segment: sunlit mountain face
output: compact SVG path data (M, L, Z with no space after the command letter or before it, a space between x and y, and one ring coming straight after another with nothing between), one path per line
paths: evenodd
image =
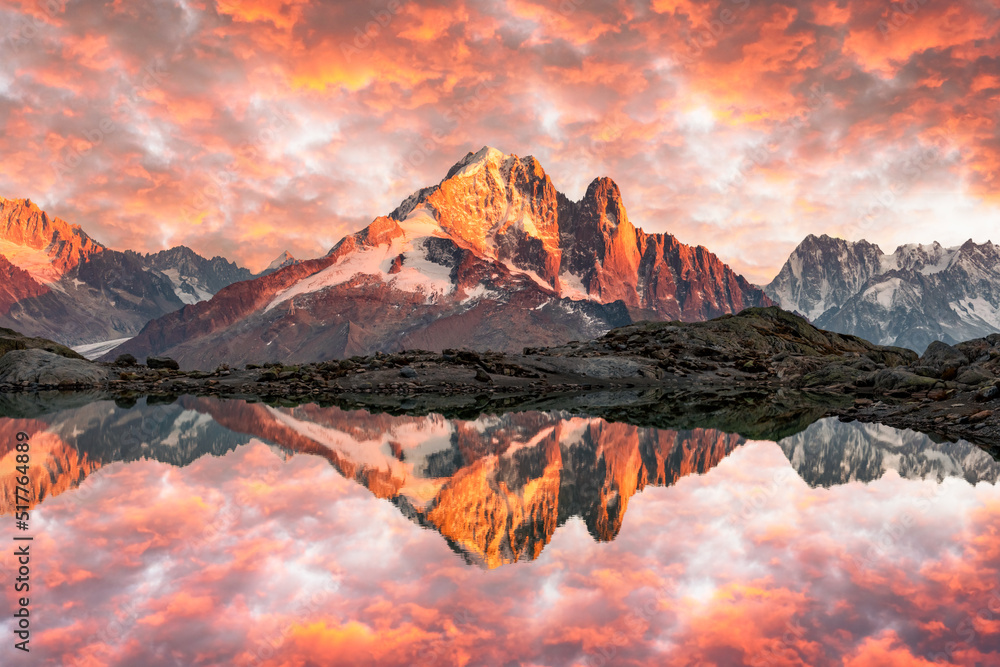
M710 429L666 431L559 413L507 413L452 420L439 415L397 416L308 405L293 407L186 397L172 403L85 401L57 405L26 401L5 405L0 431L4 518L11 521L15 432L29 432L33 455L31 508L36 559L37 664L313 665L320 656L336 656L337 665L390 665L991 664L1000 658L999 552L993 539L1000 512L999 462L970 443L935 442L922 434L826 419L778 442L756 441ZM7 553L0 560L0 572L10 581L15 563Z

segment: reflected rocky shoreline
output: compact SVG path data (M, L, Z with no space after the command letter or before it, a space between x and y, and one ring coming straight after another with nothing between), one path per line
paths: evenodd
M214 371L180 370L174 360L149 358L144 366L128 355L110 365L65 358L47 349L14 349L0 359L0 415L34 410L33 403L66 400L56 390L85 385L52 383L62 366L96 374L85 392L98 391L124 405L146 395L166 402L187 394L290 405L313 403L399 414L437 413L461 418L484 412L567 411L640 426L663 428L716 428L754 438L779 439L799 431L820 417L837 416L933 433L950 440L965 439L1000 453L1000 412L992 409L1000 398L1000 335L952 346L934 343L919 359L912 351L874 345L858 338L819 330L798 316L773 308L750 308L736 315L700 323L644 322L612 330L601 338L546 348L525 348L522 354L460 350L427 351L413 350L315 363L251 365L235 370L222 365ZM27 339L17 338L11 344L27 346Z

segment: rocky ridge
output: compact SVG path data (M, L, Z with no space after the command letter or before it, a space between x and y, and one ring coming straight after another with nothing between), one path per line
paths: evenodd
M122 355L114 366L118 375L106 383L107 390L126 395L204 393L223 396L258 396L273 400L358 402L375 408L436 411L470 409L485 402L532 409L543 406L611 416L639 424L686 428L695 416L706 424L756 437L767 433L775 437L820 417L833 406L850 406L851 383L864 372L903 365L916 357L911 351L874 346L857 338L819 331L802 319L772 307L749 310L704 323L647 322L616 329L600 338L548 348L525 348L519 354L453 349L437 352L413 350L305 364L250 364L240 370L223 365L212 371L186 371L140 366L134 357Z
M0 358L10 351L19 350L40 349L70 359L82 360L85 358L70 348L54 341L43 338L26 336L16 331L0 327Z

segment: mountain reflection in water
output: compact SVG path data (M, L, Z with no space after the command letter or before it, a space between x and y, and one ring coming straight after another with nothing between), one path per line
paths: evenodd
M38 531L37 640L43 664L260 664L371 664L483 665L716 664L972 664L1000 660L1000 597L993 588L1000 562L998 463L974 444L935 442L923 434L826 419L774 444L709 429L666 431L559 413L511 413L458 421L437 415L395 416L311 405L292 407L185 397L171 404L120 406L108 400L0 419L2 511L8 521L14 505L14 433L26 430L32 437L33 526ZM9 579L10 557L0 563Z

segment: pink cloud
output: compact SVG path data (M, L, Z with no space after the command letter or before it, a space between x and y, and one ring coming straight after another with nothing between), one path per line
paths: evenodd
M4 9L7 25L30 26L7 35L0 102L1 146L7 159L0 186L7 196L28 196L112 246L147 251L182 242L207 255L225 254L258 270L287 246L298 257L321 255L343 235L360 228L420 187L436 183L460 156L485 144L540 159L559 188L578 198L592 177L610 175L621 184L632 220L649 231L673 231L683 242L705 245L754 281L769 281L793 245L809 232L861 235L888 246L904 241L986 239L991 231L997 169L996 88L990 84L998 47L992 5L976 0L945 6L926 4L887 35L878 29L885 3L745 3L665 2L640 10L627 4L517 2L503 6L469 0L363 5L255 2L178 5L143 3L106 12L86 1L51 14L28 2ZM871 229L851 225L880 189L887 157L909 149L930 131L947 138L955 153ZM775 146L772 160L748 170L740 187L728 186L755 146ZM958 206L968 212L962 232L941 223ZM804 113L817 85L825 101L820 111ZM88 144L104 118L113 121L115 130Z

